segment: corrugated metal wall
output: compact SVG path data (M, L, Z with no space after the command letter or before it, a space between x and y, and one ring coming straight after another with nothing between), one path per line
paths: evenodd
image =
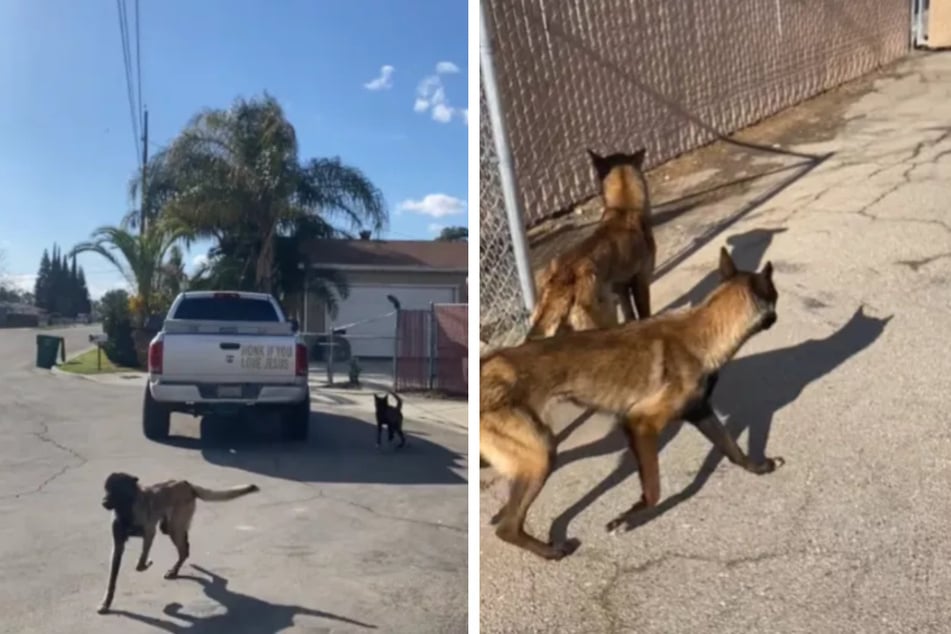
M606 153L646 146L651 167L863 74L910 51L910 1L904 0L547 0L482 0L493 39L494 58L526 224L533 224L597 192L584 150L587 146Z

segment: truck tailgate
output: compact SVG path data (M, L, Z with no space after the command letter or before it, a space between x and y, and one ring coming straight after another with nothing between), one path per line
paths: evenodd
M163 346L164 350L163 374L176 380L227 383L291 383L295 376L295 343L294 337L238 334L176 334L166 333Z

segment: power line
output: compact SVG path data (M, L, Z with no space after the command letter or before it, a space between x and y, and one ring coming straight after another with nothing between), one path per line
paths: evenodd
M140 43L141 39L140 37L139 0L135 0L134 8L135 22L136 56L136 80L138 91L138 110L141 122L143 115L144 108L142 98L142 83Z
M123 0L116 0L119 21L120 35L127 90L127 95L129 103L136 158L137 163L139 161L140 151L139 130L133 86L131 55L129 43L128 23L127 14Z

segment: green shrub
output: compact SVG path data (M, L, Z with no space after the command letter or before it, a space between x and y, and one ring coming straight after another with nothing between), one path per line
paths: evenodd
M102 348L111 362L119 366L132 367L137 366L137 358L132 333L132 316L129 309L129 296L127 292L122 290L113 290L104 294L100 302L100 307L104 332L108 340Z

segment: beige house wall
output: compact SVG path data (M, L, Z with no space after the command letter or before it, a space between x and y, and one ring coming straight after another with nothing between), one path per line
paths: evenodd
M466 278L466 272L396 271L374 270L372 271L352 271L345 273L351 285L418 285L449 286L456 288L456 303L464 303L468 302ZM307 323L305 323L302 299L299 294L285 299L286 309L290 316L300 320L302 330L306 332L325 332L327 327L325 305L311 294L307 307Z

